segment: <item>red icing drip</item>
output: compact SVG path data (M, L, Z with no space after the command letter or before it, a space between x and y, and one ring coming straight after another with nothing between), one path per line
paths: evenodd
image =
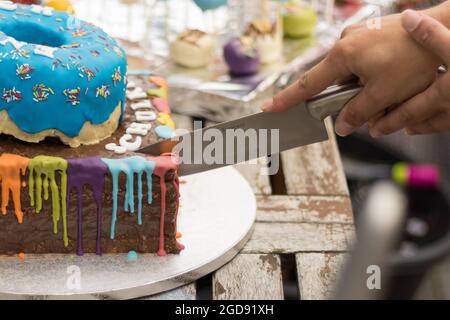
M159 243L158 256L166 256L164 235L165 229L165 222L166 200L166 191L167 189L165 181L165 177L168 171L172 171L177 172L177 163L176 158L169 154L170 155L166 154L156 158L148 157L148 159L156 163L154 174L160 178L161 198L161 213L159 235ZM177 192L177 209L179 205L179 181L177 175L174 180L174 186ZM177 242L177 247L181 250L185 249L183 245ZM177 221L178 215L177 213L175 220L175 228L177 225Z

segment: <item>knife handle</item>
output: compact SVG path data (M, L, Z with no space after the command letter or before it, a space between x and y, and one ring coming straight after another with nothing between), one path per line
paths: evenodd
M332 86L327 89L318 95L307 101L306 105L311 115L318 120L323 120L329 116L334 115L339 113L349 101L361 92L362 88L357 82L347 83L348 84L338 85Z

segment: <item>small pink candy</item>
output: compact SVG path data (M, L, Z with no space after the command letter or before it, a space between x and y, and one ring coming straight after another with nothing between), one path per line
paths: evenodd
M159 112L166 113L171 113L171 110L168 103L164 98L157 97L152 100L153 107L154 106Z
M440 178L440 171L436 166L432 165L409 165L408 170L408 185L412 187L419 187L424 188L435 187L439 184Z

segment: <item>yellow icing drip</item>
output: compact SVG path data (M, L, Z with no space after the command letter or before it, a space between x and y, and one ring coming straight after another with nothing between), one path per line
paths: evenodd
M38 156L30 161L29 168L30 172L29 177L29 191L31 206L36 206L36 212L39 213L42 211L42 205L43 201L42 196L42 190L44 193L44 200L49 200L49 186L52 194L52 214L54 229L54 233L58 234L58 225L62 215L63 225L63 238L65 246L68 247L67 216L67 169L68 165L67 161L61 158L44 156ZM58 186L56 179L59 172L61 179L61 188L60 192Z
M23 214L21 206L21 187L25 186L24 182L21 181L21 177L25 175L30 159L10 154L4 154L0 156L0 182L2 187L1 204L1 210L3 215L7 215L7 207L9 202L10 192L12 195L15 212L19 224L23 224Z

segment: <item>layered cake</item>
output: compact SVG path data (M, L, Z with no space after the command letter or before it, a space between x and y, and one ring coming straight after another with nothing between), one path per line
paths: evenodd
M142 147L173 135L174 125L167 100L168 88L166 81L158 76L127 75L126 54L115 40L94 26L47 7L20 5L0 0L0 64L3 72L0 81L0 206L0 254L12 255L20 253L97 253L118 253L132 251L162 255L180 252L184 247L177 242L177 218L179 203L177 168L170 154L154 158L135 153Z

